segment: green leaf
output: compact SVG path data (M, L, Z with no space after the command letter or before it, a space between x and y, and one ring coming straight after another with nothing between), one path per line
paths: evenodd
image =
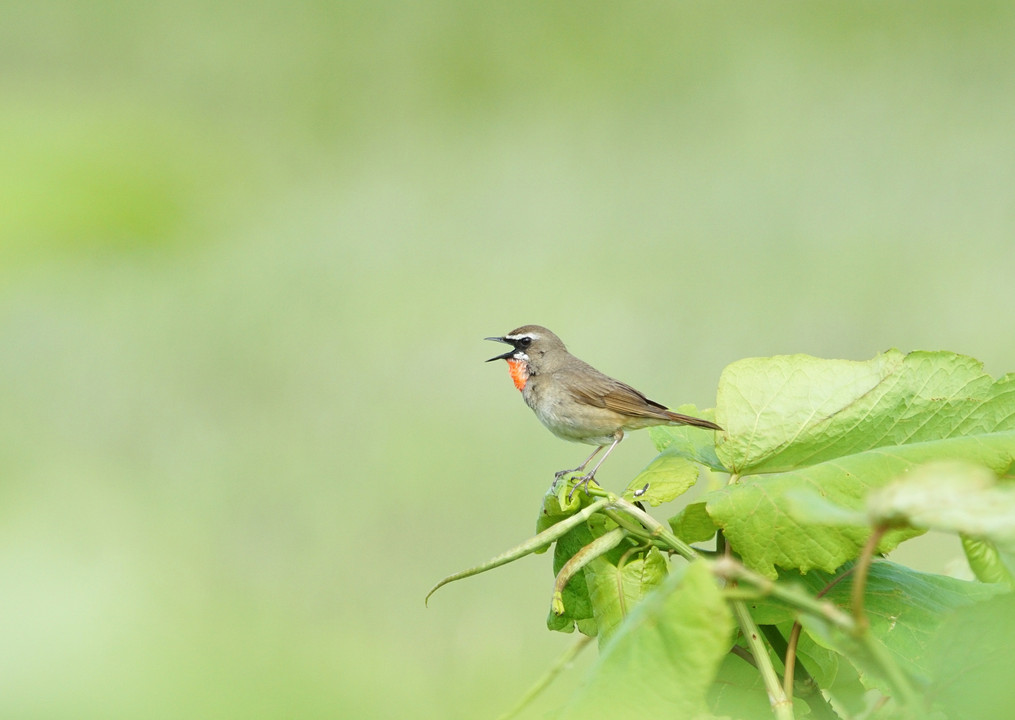
M1015 429L1015 376L1006 376L995 382L975 359L946 352L915 352L907 354L892 350L865 362L823 359L802 355L747 359L730 364L722 374L717 392L717 422L726 429L715 451L721 464L737 473L776 472L811 465L881 447L896 446L961 436L981 435Z
M673 450L666 450L661 453L640 473L636 476L624 493L625 497L649 503L653 507L672 500L685 492L698 481L699 467ZM643 493L633 495L645 489Z
M838 659L836 672L831 681L821 681L820 687L826 690L839 707L846 711L846 717L851 717L861 716L867 705L867 690L862 683L861 676L854 665L837 653L832 653L832 657ZM808 651L814 653L820 648L807 633L802 633L801 643L805 636L815 649Z
M929 660L930 646L945 618L956 609L984 601L1003 591L1002 587L920 572L888 561L878 561L871 565L867 581L864 606L870 625L870 632L883 643L893 658L904 671L926 679L930 674ZM849 639L836 635L835 639L810 617L802 615L800 619L805 628L818 643L839 651L855 662L860 661L859 670L877 675L877 668L865 666L863 656ZM828 590L823 597L846 610L851 606L852 576L847 576ZM822 591L832 579L821 573L811 573L798 578L814 592ZM885 689L885 685L867 678L864 683Z
M709 712L718 717L747 718L772 718L771 706L764 683L758 670L743 658L728 653L723 659L715 679L708 691L708 700ZM798 707L794 707L796 717L800 715Z
M562 713L562 718L587 720L599 718L611 720L622 717L651 716L693 718L707 711L706 695L722 659L729 649L733 620L707 564L698 562L685 566L677 566L666 578L662 585L648 595L631 613L603 649L598 661Z
M1008 483L999 484L993 471L979 464L966 461L941 461L916 467L904 477L871 494L868 500L868 510L873 522L903 522L920 528L962 533L991 541L1004 551L1015 552L1015 485Z
M968 562L974 574L981 582L990 583L1001 583L1011 588L1015 587L1015 555L1008 553L1001 552L994 543L988 540L961 535L961 542Z
M667 574L667 561L659 550L653 547L644 553L622 562L619 567L604 557L598 557L585 568L585 575L594 615L599 632L600 646L609 638L634 607L653 589L661 584Z
M671 528L675 535L687 543L704 542L715 536L717 527L706 509L705 502L696 502L686 506L668 521Z
M1015 685L1010 677L1015 663L1015 595L1007 594L988 601L960 609L947 618L940 628L930 650L927 664L931 672L931 681L927 694L951 718L966 720L993 720L1008 716L1015 704Z
M815 568L831 571L857 556L870 531L860 527L817 526L799 520L786 509L792 505L787 498L805 488L814 491L835 505L856 510L864 509L866 494L921 464L935 460L956 459L980 463L1000 475L1007 473L1015 457L1015 430L999 433L876 449L788 472L743 478L737 483L704 495L701 499L713 521L724 530L728 539L748 566L770 577L776 577L776 566L807 571ZM896 530L887 534L878 548L886 553L904 539L919 533L911 530Z

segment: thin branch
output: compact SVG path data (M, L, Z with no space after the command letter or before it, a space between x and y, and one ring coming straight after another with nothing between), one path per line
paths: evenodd
M798 609L826 620L848 633L854 634L856 627L852 617L830 602L817 599L795 586L776 582L746 567L733 558L721 558L712 564L713 573L730 581L737 580L746 582L763 594L778 598Z
M765 685L773 712L777 720L793 720L794 716L791 696L787 696L772 663L768 650L761 638L760 632L745 603L741 600L732 600L730 604L734 614L751 649L751 653Z
M587 506L580 511L558 522L517 546L475 567L451 575L443 579L431 588L424 599L425 604L437 590L447 584L491 570L547 547L568 532L608 505L609 501L605 499L601 499Z
M797 697L807 702L814 720L840 720L821 691L821 687L801 662L794 662L797 644L800 630L796 630L797 636L791 636L788 642L775 625L762 625L760 628L777 657L787 657L789 664L785 666L783 677L783 688L787 696L791 698Z
M867 541L854 567L854 573L851 597L851 604L854 620L859 631L864 632L869 626L869 622L864 611L864 597L869 570L878 546L882 538L889 528L885 523L876 526Z
M796 653L802 629L801 623L797 619L793 624L785 650L784 670L784 688L788 694L792 694L794 690L794 677L796 665ZM815 594L815 598L820 599L846 577L853 573L854 567L851 567L835 577L823 588ZM801 664L800 669L801 681L816 684Z
M790 634L787 644L784 663L785 668L784 673L784 688L787 694L793 694L794 677L796 662L796 652L802 628L800 622L794 622Z
M643 510L621 497L613 497L611 505L622 510L643 524L649 530L649 539L654 540L658 539L663 541L686 559L693 560L699 557L697 552L690 546L679 538L667 527Z
M582 636L578 641L567 649L549 669L525 694L512 709L500 716L499 720L509 720L516 716L538 696L542 691L546 689L557 676L572 663L575 658L594 638L589 636Z

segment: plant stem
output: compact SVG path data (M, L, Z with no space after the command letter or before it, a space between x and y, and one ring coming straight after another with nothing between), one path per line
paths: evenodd
M556 540L609 504L609 500L604 498L597 501L587 506L580 511L558 522L521 544L475 567L456 573L441 580L428 592L424 600L425 605L431 596L440 588L449 583L479 574L503 565L547 547Z
M614 497L611 504L637 519L648 529L648 539L654 540L658 539L662 540L670 547L686 559L691 560L697 559L699 555L694 549L676 536L668 528L645 511L621 497Z
M788 642L777 627L772 625L763 625L759 627L772 649L776 657L785 657L783 677L783 689L788 698L802 698L810 706L811 716L815 720L840 720L822 693L820 687L805 665L796 660L795 654L801 627L799 623L795 623Z
M786 648L784 661L785 669L784 686L788 694L793 691L794 675L796 664L796 651L802 630L802 626L799 619L794 622ZM853 572L854 568L850 568L834 578L823 588L815 594L815 599L820 599L836 585ZM805 680L806 669L801 666L801 680ZM811 677L810 682L816 685Z
M618 527L597 538L576 552L562 567L555 580L554 589L551 605L552 612L559 616L563 614L565 610L563 602L563 590L573 576L593 560L608 552L619 545L624 539L626 535L623 529Z
M858 559L854 568L851 598L851 606L855 623L859 631L864 632L870 625L864 611L864 597L869 570L878 546L888 528L884 523L876 526L867 541Z
M594 638L589 636L582 636L579 640L565 651L554 664L525 694L512 709L500 716L499 720L509 720L517 715L549 685L577 656Z
M713 562L713 573L728 580L740 580L752 585L763 594L773 596L803 611L826 620L850 634L855 634L855 624L852 617L828 601L820 601L794 586L778 583L749 569L733 558L722 558Z
M793 720L794 716L792 701L787 695L771 661L767 648L761 638L759 630L744 601L740 600L731 600L730 604L734 614L749 645L756 665L761 675L766 688L774 715L779 720Z
M795 622L792 627L786 650L784 662L784 688L787 693L793 693L794 674L796 663L796 650L802 628L800 622Z

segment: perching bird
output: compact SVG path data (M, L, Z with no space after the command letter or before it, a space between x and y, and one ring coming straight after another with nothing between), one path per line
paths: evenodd
M578 479L577 485L587 486L612 450L624 438L624 431L659 425L686 425L720 431L721 427L710 421L673 412L628 385L606 375L568 352L562 341L552 331L537 325L525 325L501 337L490 337L485 339L510 344L512 349L487 361L507 360L511 377L526 403L549 430L562 439L598 446L578 468L556 472L557 478L569 473L582 471L603 448L610 447L592 470Z

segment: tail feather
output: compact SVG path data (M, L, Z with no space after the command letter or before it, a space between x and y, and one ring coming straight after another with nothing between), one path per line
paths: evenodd
M722 427L710 421L670 411L666 411L666 416L673 424L686 425L719 431L723 431Z

